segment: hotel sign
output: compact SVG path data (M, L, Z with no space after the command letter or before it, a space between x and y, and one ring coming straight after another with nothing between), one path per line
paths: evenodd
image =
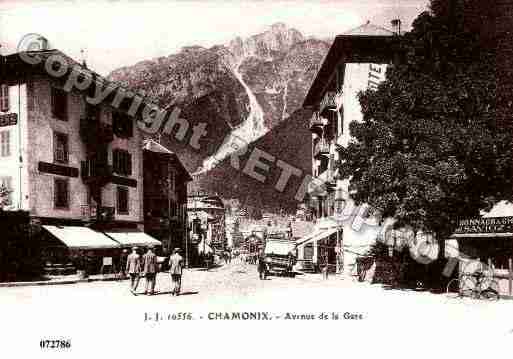
M10 114L6 114L0 115L0 127L12 126L17 124L18 116L17 118L17 113L8 113Z
M462 219L458 222L458 226L454 233L455 234L467 234L490 233L513 233L513 215L508 217L500 217L480 218Z

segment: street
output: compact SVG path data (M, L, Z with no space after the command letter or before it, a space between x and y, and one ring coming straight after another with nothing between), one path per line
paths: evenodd
M88 340L94 340L99 347L113 345L130 339L130 327L138 328L140 337L166 338L167 333L209 333L206 342L213 343L224 340L223 331L235 328L243 329L231 334L231 340L247 340L247 336L260 331L265 334L265 342L281 345L279 339L285 333L298 337L304 336L326 340L349 335L353 344L368 345L368 338L386 345L405 342L420 350L431 341L439 341L458 353L466 349L473 351L487 348L482 345L475 348L464 343L499 341L513 339L513 302L506 300L495 302L450 299L443 295L411 291L387 290L378 285L372 285L332 276L327 281L319 274L300 274L293 278L272 276L267 280L258 280L257 266L235 262L208 271L197 269L186 270L183 277L182 296L174 297L169 294L170 282L168 273L160 273L157 282L158 294L153 296L133 296L128 290L128 281L83 283L71 285L62 285L0 288L1 321L13 324L11 333L25 333L22 337L16 336L11 339L25 343L29 339L39 341L42 337L53 336L72 338L74 347L88 347ZM145 283L142 279L138 291L143 292ZM252 319L240 313L256 313ZM391 330L398 323L402 324Z

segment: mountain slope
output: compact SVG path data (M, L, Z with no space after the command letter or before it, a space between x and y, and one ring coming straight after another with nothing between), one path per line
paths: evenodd
M110 79L125 85L155 101L162 108L170 109L175 106L181 109L181 117L188 120L191 126L202 123L207 123L207 135L203 137L197 150L190 147L187 138L183 141L176 141L173 137L161 136L162 143L177 153L189 171L198 174L204 190L221 192L215 183L204 180L205 176L230 179L230 169L222 165L219 169L213 168L233 151L232 141L234 137L239 142L250 144L262 138L270 153L278 153L282 147L295 150L287 151L295 163L297 153L310 155L310 134L304 131L307 121L296 113L329 48L330 43L312 38L305 39L300 32L280 23L271 26L267 31L244 39L237 37L228 44L205 48L197 46L186 47L176 54L142 62L113 71L110 75ZM243 180L237 185L242 194L252 190L252 186L247 187ZM282 133L287 130L298 130L302 137L286 136ZM300 132L296 126L302 125ZM235 198L237 193L230 192Z

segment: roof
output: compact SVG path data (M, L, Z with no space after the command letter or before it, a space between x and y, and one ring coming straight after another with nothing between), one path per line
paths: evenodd
M368 21L367 23L346 32L342 35L359 36L390 36L395 35L395 33L383 27L377 26L372 24Z
M178 156L173 152L157 142L151 139L146 140L143 146L143 150L156 154L161 154L165 155L170 156L174 167L181 171L185 178L185 181L192 181L192 178L187 170L183 165Z
M307 221L293 221L292 223L291 221L292 233L292 237L295 238L300 238L305 236L312 232L314 229L314 223Z
M171 151L162 145L155 141L151 139L150 139L144 142L143 149L154 152L158 153L162 153L166 154L175 155L175 153Z
M490 211L486 212L487 211L482 211L481 214L483 218L498 217L506 217L513 216L513 205L510 201L502 200L494 205Z
M34 51L26 51L15 53L5 56L0 56L0 78L5 81L15 81L21 78L26 78L32 75L39 75L43 74L49 77L51 76L46 69L45 65L48 60L53 58L58 59L59 64L63 62L67 65L66 72L58 77L54 77L56 81L60 81L64 84L73 70L78 68L83 76L92 78L92 84L103 89L110 85L113 89L103 98L102 102L112 104L118 92L117 89L124 91L124 98L115 109L127 113L136 97L142 100L141 104L156 105L140 94L135 93L115 82L111 81L88 68L75 60L58 49L50 49L52 50ZM73 88L76 90L88 93L95 90L95 86L89 86L84 89ZM140 117L145 106L138 106L137 113L131 117ZM24 58L35 59L34 63L30 63Z
M394 57L400 50L399 36L389 30L367 23L344 34L336 36L304 100L303 105L304 108L310 108L316 106L319 102L327 88L334 78L335 70L339 64L354 63L390 63Z

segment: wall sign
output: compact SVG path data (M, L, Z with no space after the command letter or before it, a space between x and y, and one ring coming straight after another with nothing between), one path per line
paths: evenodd
M41 172L48 173L56 175L71 177L78 177L79 173L78 169L73 167L69 167L52 163L43 162L39 162L38 165L38 170Z
M113 175L112 177L111 175L111 181L112 183L124 186L133 187L137 187L137 180L132 179Z
M17 113L8 113L10 114L6 114L0 115L0 127L11 126L16 125L17 123L18 117Z
M499 217L481 218L477 218L463 219L459 221L458 226L454 233L455 234L462 234L485 233L513 233L513 215L508 217Z

